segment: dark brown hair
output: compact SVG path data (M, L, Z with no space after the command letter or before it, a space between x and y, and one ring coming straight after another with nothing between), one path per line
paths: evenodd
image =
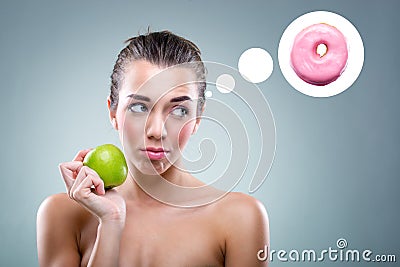
M110 100L112 109L116 108L118 104L119 91L123 81L124 76L130 64L135 60L144 60L161 67L169 67L180 64L189 63L197 63L191 65L195 73L198 84L198 100L197 113L200 114L204 104L205 98L204 94L206 86L205 77L205 68L201 58L201 53L198 47L192 42L182 37L176 35L168 31L162 31L160 32L151 32L131 38L126 41L128 44L119 54L111 76Z

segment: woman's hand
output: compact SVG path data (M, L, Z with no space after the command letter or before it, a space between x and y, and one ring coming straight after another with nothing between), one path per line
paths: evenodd
M123 198L113 189L105 191L103 181L94 170L86 166L83 166L83 162L84 158L90 149L78 151L78 153L73 160L74 161L62 163L59 166L60 171L66 185L68 195L83 206L93 214L102 222L106 222L110 221L117 222L125 222L126 211L125 202Z

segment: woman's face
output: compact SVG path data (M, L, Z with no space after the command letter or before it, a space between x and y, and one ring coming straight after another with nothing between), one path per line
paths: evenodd
M114 127L118 130L128 163L132 167L145 174L162 174L173 165L179 165L182 151L189 138L197 129L201 119L196 117L198 94L197 83L186 83L195 81L196 78L192 70L183 68L162 68L143 60L133 62L126 72L119 94L118 106L116 110L110 110L110 117Z

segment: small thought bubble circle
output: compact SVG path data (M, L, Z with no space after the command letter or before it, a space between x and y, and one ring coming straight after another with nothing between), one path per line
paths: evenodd
M268 79L272 73L273 69L273 62L272 58L269 53L265 50L261 48L251 48L242 53L239 59L238 65L238 69L243 78L250 82L255 83L260 83Z
M228 93L232 91L234 89L235 85L235 81L233 77L231 75L227 74L223 74L219 76L218 77L216 81L216 86L218 90L222 93Z

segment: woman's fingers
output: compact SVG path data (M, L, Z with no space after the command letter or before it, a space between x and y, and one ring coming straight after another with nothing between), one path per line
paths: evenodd
M82 166L80 173L78 175L80 179L79 181L80 182L76 181L79 186L80 183L81 188L88 187L88 186L92 189L93 186L94 188L96 193L100 195L104 195L105 194L104 183L103 181L96 172L92 169L86 166ZM83 179L82 179L80 175L82 175ZM86 179L89 178L91 179ZM78 176L77 179L78 180Z
M72 186L74 182L74 181L83 165L83 163L79 161L74 161L72 162L67 162L59 164L59 169L62 176L66 185L68 191Z
M113 203L108 199L104 188L104 184L102 180L95 171L89 168L90 167L83 166L80 171L73 184L69 192L69 196L76 201L82 205L99 218L107 218L111 216L108 214L117 214L124 213L122 209L117 205Z
M83 165L84 158L91 149L86 149L78 152L73 161L59 164L59 169L66 185L68 196L80 204L96 216L101 220L119 219L124 219L126 212L125 203L122 197L115 192L111 190L106 194L103 181L99 176L95 170Z
M87 153L91 150L93 149L84 149L86 150L82 150L77 153L73 160L74 161L78 161L83 162L84 159Z
M66 185L67 191L69 195L71 190L71 189L78 175L78 174L83 166L83 161L86 155L91 149L86 149L78 152L77 154L71 162L66 162L59 164L59 169L62 176Z
M102 194L97 191L101 191L101 188L104 187L104 186L101 179L96 175L96 176L90 173L82 180L82 182L78 184L77 185L75 189L72 193L74 199L82 200L86 200L87 199L94 194L92 190L94 186L94 189L97 194ZM103 190L103 195L105 192L103 188Z
M115 191L111 190L106 194L103 181L99 176L95 170L83 165L84 158L91 149L86 149L78 152L73 161L62 163L59 166L60 171L66 185L68 196L75 201L84 207L93 214L97 216L101 221L108 220L125 220L126 210L124 199Z
M95 171L86 166L81 167L81 168L68 193L70 197L76 199L75 194L77 194L78 198L80 197L84 197L91 193L92 189L93 186L97 194L101 195L105 194L104 185L103 181L101 179Z

